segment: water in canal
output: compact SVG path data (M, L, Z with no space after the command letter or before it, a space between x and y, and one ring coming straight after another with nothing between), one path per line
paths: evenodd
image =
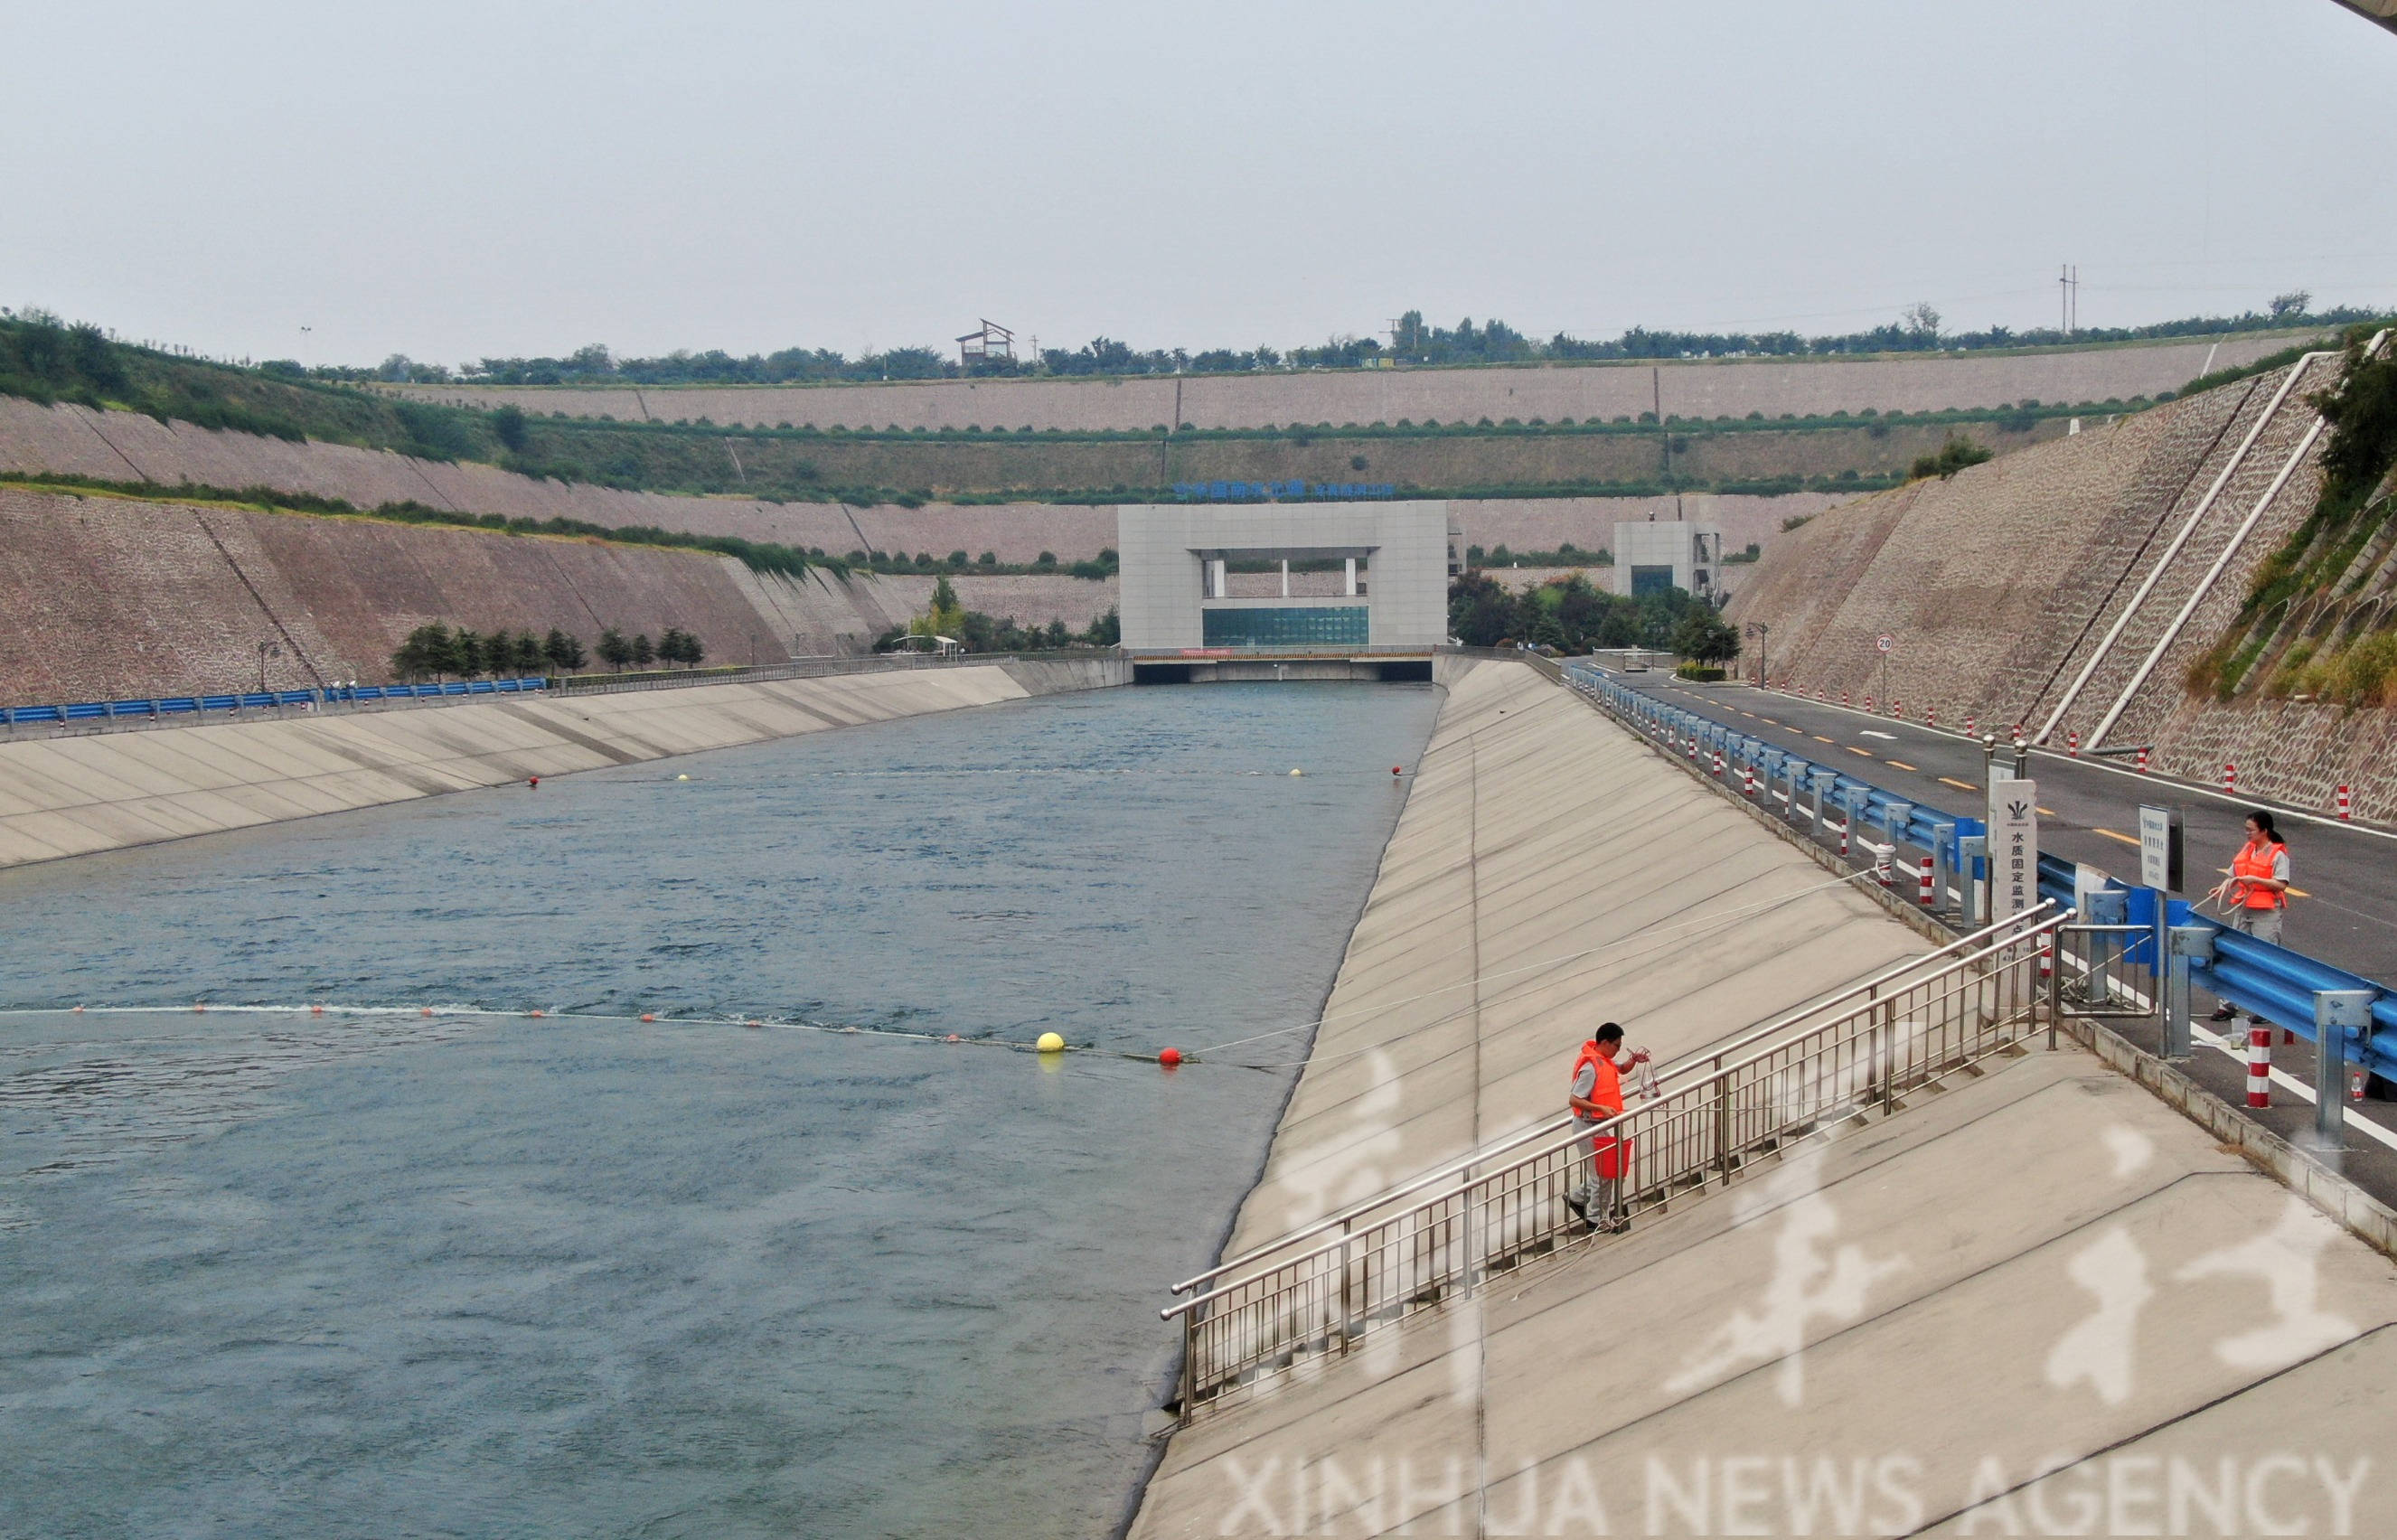
M1077 1053L1054 1064L993 1047L724 1022L744 1016L1023 1042L1042 1031L1137 1055L1306 1021L1326 991L1400 801L1388 768L1414 760L1437 706L1430 687L1271 685L1110 690L927 717L0 875L0 999L87 1011L0 1015L0 1533L34 1535L1065 1535L1106 1533L1145 1466L1144 1412L1157 1406L1172 1344L1154 1313L1168 1283L1203 1265L1259 1161L1289 1074ZM546 1013L422 1016L422 1004ZM397 1009L314 1017L312 1000Z

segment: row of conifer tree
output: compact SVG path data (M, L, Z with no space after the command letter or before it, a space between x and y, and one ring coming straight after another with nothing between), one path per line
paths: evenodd
M484 634L434 621L413 630L391 657L394 676L406 680L449 677L507 676L579 672L588 666L592 658L577 636L555 626L540 636L529 629L513 633L505 628ZM639 668L661 664L692 666L705 662L705 648L699 636L671 625L655 642L645 632L627 637L619 627L603 629L594 649L598 662L611 669Z

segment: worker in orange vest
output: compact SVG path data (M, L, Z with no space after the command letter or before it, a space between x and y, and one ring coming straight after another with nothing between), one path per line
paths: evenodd
M2227 909L2232 928L2269 944L2280 945L2291 875L2289 856L2285 842L2278 836L2272 813L2258 808L2246 816L2247 842L2234 854L2229 877L2212 891L2212 896ZM2234 1008L2224 1001L2210 1018L2216 1022L2228 1022L2235 1015ZM2250 1013L2251 1025L2261 1020Z
M1616 1060L1625 1034L1618 1023L1604 1023L1580 1050L1573 1067L1569 1097L1576 1129L1592 1128L1623 1113L1625 1106L1621 1085L1622 1071L1648 1062L1650 1055L1642 1049L1625 1061ZM1615 1206L1617 1187L1626 1161L1627 1144L1610 1133L1591 1138L1591 1162L1589 1178L1566 1196L1567 1206L1594 1227L1609 1225Z

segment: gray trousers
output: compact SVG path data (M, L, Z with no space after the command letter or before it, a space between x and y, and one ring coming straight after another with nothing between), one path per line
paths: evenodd
M2281 944L2285 908L2255 909L2243 906L2232 910L2230 922L2235 931L2274 946ZM2251 1024L2260 1023L2262 1019L2251 1012L2246 1019Z
M1586 1140L1582 1144L1578 1162L1585 1178L1571 1193L1592 1224L1604 1224L1611 1214L1616 1200L1619 1183L1618 1178L1602 1178L1598 1173L1598 1158ZM1575 1127L1577 1132L1597 1126L1576 1120Z
M2281 944L2285 908L2253 909L2243 906L2232 911L2230 922L2233 929L2268 944L2277 945Z

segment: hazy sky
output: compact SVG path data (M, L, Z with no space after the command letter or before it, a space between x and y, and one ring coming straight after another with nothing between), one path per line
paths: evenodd
M1585 0L1578 4L80 4L0 0L8 86L0 158L0 298L222 354L370 363L394 351L445 363L606 342L621 353L940 344L986 315L1054 347L1108 334L1140 346L1284 345L1381 329L1403 308L1598 337L1630 326L1821 331L1878 324L1927 299L1957 328L2054 322L2058 262L2079 263L2085 326L2243 310L2296 287L2329 301L2397 306L2397 38L2324 0Z

